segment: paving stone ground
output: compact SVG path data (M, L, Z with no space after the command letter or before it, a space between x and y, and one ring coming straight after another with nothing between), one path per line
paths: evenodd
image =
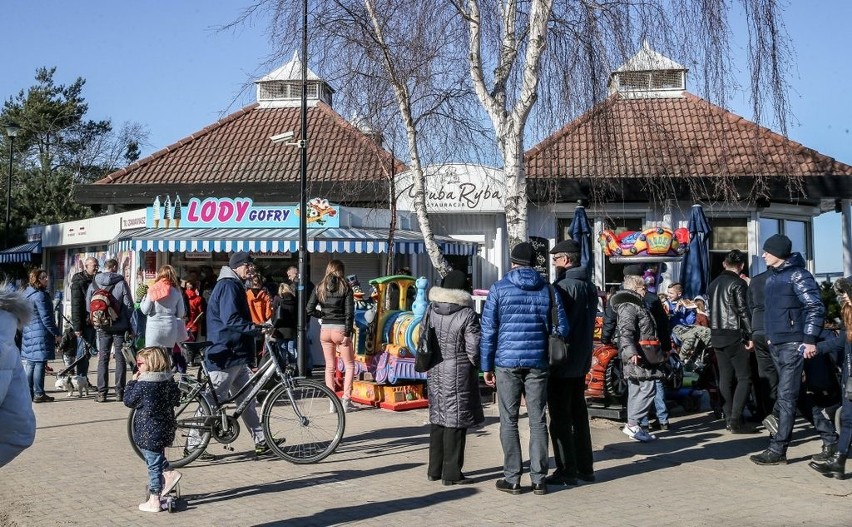
M213 444L209 450L220 458L212 463L196 462L183 469L182 491L187 500L177 514L138 512L147 479L144 463L131 451L126 434L127 409L119 402L96 404L90 398L66 398L64 393L53 393L57 402L35 406L39 426L35 445L0 471L0 526L101 526L146 525L211 526L442 525L653 526L799 525L852 526L852 479L841 481L822 477L807 466L809 456L819 450L819 442L803 421L798 422L787 466L757 467L746 456L766 447L766 435L731 436L709 413L680 414L672 419L673 429L651 444L636 443L621 433L619 423L602 419L591 420L597 483L550 489L549 495L507 495L494 489L494 481L503 475L496 404L486 406L486 424L468 434L465 471L476 483L463 486L446 486L426 480L428 430L426 409L395 413L369 408L347 415L346 435L336 453L317 465L296 465L274 458L255 460L247 433L237 439L235 453ZM525 452L527 439L525 419L520 425ZM525 474L521 484L531 483Z

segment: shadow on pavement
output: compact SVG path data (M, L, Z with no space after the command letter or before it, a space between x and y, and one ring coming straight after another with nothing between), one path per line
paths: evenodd
M377 525L382 523L380 518L384 515L397 513L405 511L410 512L446 503L450 501L463 499L478 493L478 489L469 488L459 488L422 496L413 501L410 497L388 500L390 501L375 501L367 505L356 507L351 506L327 509L307 516L299 517L291 517L278 521L255 524L255 527L264 527L310 525L330 525L355 523L366 520L376 520Z
M193 506L206 503L226 501L232 499L243 498L247 496L282 492L299 489L314 485L333 485L338 482L353 480L380 474L408 470L420 465L415 463L405 463L388 466L378 467L367 470L344 470L316 473L310 477L284 480L269 484L260 486L253 485L226 489L217 492L202 494L197 494L191 497Z

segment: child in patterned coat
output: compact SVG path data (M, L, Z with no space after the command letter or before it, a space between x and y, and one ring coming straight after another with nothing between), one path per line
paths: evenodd
M174 441L176 429L174 409L180 402L180 391L172 376L169 354L161 347L147 347L139 351L136 360L137 370L132 379L126 386L123 399L126 406L137 410L133 424L133 436L147 464L149 477L149 500L139 505L139 510L146 512L159 512L161 508L160 497L169 493L181 478L182 474L176 470L170 469L164 450Z

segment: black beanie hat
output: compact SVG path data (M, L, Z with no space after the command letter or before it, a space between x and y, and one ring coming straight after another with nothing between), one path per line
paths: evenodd
M632 264L630 265L626 265L623 270L623 276L642 276L646 270L642 264Z
M770 237L764 242L763 249L765 252L781 259L786 259L791 255L792 249L792 241L787 237L780 234L775 234Z
M457 270L452 270L441 280L441 286L442 288L468 291L467 275L463 271Z
M511 263L524 266L532 266L535 256L535 252L533 246L528 242L523 242L516 245L511 251Z

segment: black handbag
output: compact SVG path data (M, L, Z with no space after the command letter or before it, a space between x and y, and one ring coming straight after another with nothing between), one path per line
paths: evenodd
M554 332L558 325L557 303L556 303L554 287L548 284L549 289L551 306L551 320L552 324L548 342L549 364L552 367L558 367L567 364L569 359L570 347L564 337Z
M421 373L426 372L438 364L443 360L438 339L435 330L430 321L431 305L428 306L423 320L421 324L421 330L415 355L415 371Z

